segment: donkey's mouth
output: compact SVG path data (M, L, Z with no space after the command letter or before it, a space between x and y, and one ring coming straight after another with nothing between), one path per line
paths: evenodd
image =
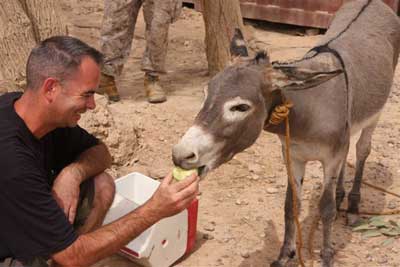
M198 167L198 174L200 178L204 178L205 177L209 170L209 168L205 165Z

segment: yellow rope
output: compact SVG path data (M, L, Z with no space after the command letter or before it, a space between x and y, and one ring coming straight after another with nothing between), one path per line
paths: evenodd
M286 144L286 156L287 170L292 192L292 205L293 213L297 230L297 240L298 238L297 248L296 248L299 258L300 266L305 267L303 259L301 250L303 245L301 227L299 219L299 212L297 208L297 187L295 182L294 179L291 166L290 153L290 147L289 149L290 141L290 136L289 119L287 116L285 120L286 130L286 138L285 136Z
M294 107L293 106L293 105L290 101L286 101L286 102L282 104L275 107L274 111L273 111L269 120L269 124L275 125L279 125L281 123L286 119L287 119L290 112L290 108Z
M383 188L379 187L375 185L373 185L367 182L363 181L362 180L362 184L366 185L379 191L381 191L385 193L390 194L397 197L398 198L400 198L400 195L387 190Z
M296 183L295 183L291 167L290 152L290 134L289 117L290 110L293 106L292 102L286 100L283 104L276 106L273 111L267 125L278 125L284 121L285 121L286 133L285 139L286 147L286 160L288 176L292 191L292 197L293 213L297 230L297 241L296 250L299 257L299 262L302 267L305 267L301 251L303 244L302 238L301 227L299 220L299 212L297 208L297 196ZM311 226L308 243L309 252L311 259L311 267L313 267L313 242L315 230L318 226L318 224L321 216L317 216L313 221ZM361 215L389 215L400 214L400 211L376 212L369 212L363 211L358 213ZM399 195L363 181L362 183L368 186L378 190L395 196L400 198L400 195ZM348 211L343 209L339 209L339 211Z
M291 166L290 153L290 135L289 116L290 110L293 106L292 102L286 101L282 104L277 106L272 113L268 123L273 125L277 125L281 123L285 120L286 132L285 140L286 144L286 158L287 170L292 192L292 204L293 214L297 230L297 241L296 249L299 260L300 266L305 267L303 259L301 250L303 245L302 236L301 226L299 220L299 212L297 208L297 187L293 175Z

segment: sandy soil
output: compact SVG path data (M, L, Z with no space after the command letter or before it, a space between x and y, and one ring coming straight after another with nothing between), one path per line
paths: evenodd
M133 171L138 171L156 178L162 177L172 169L171 149L190 125L202 102L202 88L209 80L203 42L204 30L201 14L186 8L179 21L170 28L170 48L168 54L168 74L161 79L167 89L169 98L167 102L159 105L150 105L145 101L142 82L143 75L138 65L145 46L143 18L139 18L131 55L118 82L122 97L122 102L108 105L103 96L97 96L98 108L83 118L82 125L103 139L110 147L114 157L113 174L119 177ZM196 248L193 252L174 265L182 267L209 266L268 266L278 255L283 236L283 207L287 181L277 136L264 132L254 145L208 176L201 184L201 189ZM400 191L399 142L400 126L400 68L396 74L394 89L374 136L372 152L366 164L364 177L366 181L396 192ZM336 266L400 266L400 239L385 247L380 244L385 238L362 239L360 233L353 233L345 223L344 214L340 214L335 222L333 240L336 251ZM253 27L249 26L250 46L254 49L267 48L274 59L282 60L301 56L318 40L319 36L302 36L303 29L266 23ZM70 33L97 47L103 10L101 0L77 0L63 3ZM308 165L304 185L303 204L301 220L305 237L316 212L321 186L322 169L319 163L313 162ZM361 209L373 211L400 209L400 200L363 186ZM120 256L115 255L98 263L97 267L116 266L137 266ZM351 185L351 178L354 174L354 145L350 154L346 185L347 192ZM322 227L318 228L314 243L314 257L318 263ZM303 254L310 266L310 255L304 250ZM395 220L400 220L400 216L391 216Z

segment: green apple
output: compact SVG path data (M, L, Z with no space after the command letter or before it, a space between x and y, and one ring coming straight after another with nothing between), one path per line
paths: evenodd
M197 169L191 169L189 170L183 169L179 167L175 166L172 172L173 178L179 181L180 181L191 175L195 173L197 176L198 172Z

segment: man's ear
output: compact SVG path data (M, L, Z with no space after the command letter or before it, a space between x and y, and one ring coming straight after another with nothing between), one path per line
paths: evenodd
M269 71L272 85L273 89L290 90L302 90L314 87L319 85L343 73L343 69L336 69L325 71L317 71L309 69L301 68L293 66L287 64L281 65L273 62L272 67Z
M42 91L45 98L48 102L52 102L54 100L55 94L57 90L60 86L59 81L56 79L49 77L43 83L41 88L39 89Z

